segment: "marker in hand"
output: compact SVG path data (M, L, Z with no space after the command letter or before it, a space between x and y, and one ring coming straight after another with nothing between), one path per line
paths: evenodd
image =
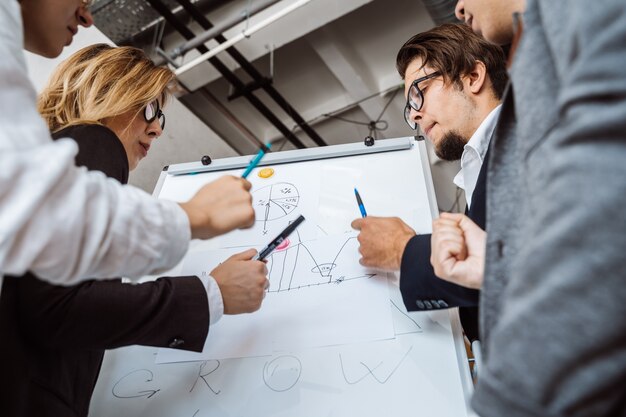
M297 219L287 226L275 239L259 252L252 260L258 260L262 261L268 256L295 230L297 226L305 220L304 216L300 215Z
M357 189L355 187L354 190L358 206L359 206L359 209L363 218L367 217L367 214L365 209L361 198Z
M242 175L242 178L246 179L247 177L250 173L258 164L264 155L268 152L269 152L272 144L271 142L268 143L264 145L263 145L257 154L250 162Z

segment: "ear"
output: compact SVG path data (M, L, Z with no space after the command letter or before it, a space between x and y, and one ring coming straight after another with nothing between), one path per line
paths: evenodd
M465 86L470 92L476 95L480 93L482 89L487 88L487 73L485 64L481 61L476 60L474 67L467 75L463 77Z

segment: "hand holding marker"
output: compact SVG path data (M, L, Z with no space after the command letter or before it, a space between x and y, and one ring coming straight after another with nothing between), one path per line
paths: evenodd
M301 223L306 219L301 214L295 221L290 224L269 244L256 255L252 260L258 260L262 261L274 251L296 228ZM267 144L263 145L255 157L252 159L242 175L244 180L258 164L264 155L269 152L272 144L272 142L268 142Z
M253 260L258 260L262 261L274 251L297 227L301 223L305 220L304 216L300 215L297 219L290 224L273 240L254 257Z
M246 179L247 177L251 172L258 164L262 158L266 153L270 151L272 144L271 142L266 143L268 144L263 145L257 154L250 162L242 175L242 178Z

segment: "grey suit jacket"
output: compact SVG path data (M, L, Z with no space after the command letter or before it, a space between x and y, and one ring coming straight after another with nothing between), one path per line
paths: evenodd
M626 416L626 3L622 0L585 1L581 0L527 0L523 36L516 53L511 70L512 87L507 91L493 145L489 166L487 190L487 262L481 300L481 327L485 361L472 405L481 416L507 417L546 416Z

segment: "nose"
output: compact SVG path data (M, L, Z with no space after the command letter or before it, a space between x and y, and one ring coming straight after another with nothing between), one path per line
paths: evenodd
M422 119L422 114L421 110L419 111L417 111L411 107L410 108L409 119L419 125Z
M465 22L464 0L458 0L456 5L455 8L455 14L458 20Z
M160 124L159 118L157 118L151 122L148 126L147 131L146 130L147 135L153 139L156 139L162 135L163 131Z
M94 24L94 20L92 15L88 8L88 7L83 4L77 9L76 13L76 17L79 24L80 25L86 28L90 27Z

